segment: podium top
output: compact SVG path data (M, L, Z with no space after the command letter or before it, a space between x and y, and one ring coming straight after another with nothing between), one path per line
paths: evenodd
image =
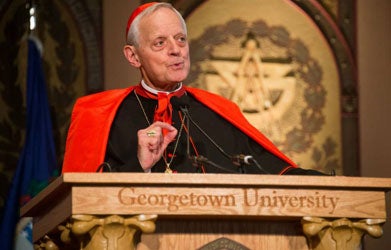
M289 220L312 216L326 218L338 218L375 219L384 221L388 216L390 209L386 201L387 192L391 189L391 178L374 178L331 176L289 176L267 175L211 174L113 173L66 173L59 177L21 209L21 216L33 216L35 223L36 238L42 236L73 215L88 215L95 216L111 214L122 215L157 215L161 218L179 218L183 216L187 218L236 218Z
M156 173L66 173L58 178L64 183L75 184L79 183L90 184L166 184L191 185L202 185L206 184L212 186L222 186L226 185L233 186L272 186L295 187L328 187L356 189L374 189L391 190L391 178L356 177L336 176L301 176L297 175L293 176L265 175L237 174L196 174L178 173L174 174Z
M54 181L21 209L21 216L34 216L42 207L51 203L67 192L72 198L73 212L78 197L84 189L90 190L85 195L92 200L97 194L105 196L110 191L113 197L118 197L120 190L138 189L142 197L152 192L163 192L167 196L187 197L187 193L199 192L207 196L222 192L226 195L237 194L241 200L243 189L246 194L254 192L266 192L262 196L275 199L306 199L311 203L310 199L322 199L321 195L337 195L335 199L347 199L346 202L358 201L366 195L368 199L368 204L374 205L371 200L378 194L377 202L384 203L384 198L391 187L391 178L376 178L333 176L289 176L267 175L213 174L197 174L131 173L65 173Z

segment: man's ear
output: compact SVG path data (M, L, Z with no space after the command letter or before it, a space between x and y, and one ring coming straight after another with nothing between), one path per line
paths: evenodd
M135 47L130 45L125 45L123 51L126 58L130 64L134 67L139 68L141 65L138 55L137 55Z

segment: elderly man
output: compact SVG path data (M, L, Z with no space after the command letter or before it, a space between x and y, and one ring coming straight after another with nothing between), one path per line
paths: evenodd
M282 153L261 133L248 122L235 104L219 96L181 84L188 75L190 67L189 48L186 25L181 15L170 4L152 2L138 7L130 16L126 31L127 43L124 47L124 53L131 66L138 68L141 74L141 83L126 89L106 91L80 98L75 105L68 135L63 167L63 172L86 172L105 171L128 172L205 173L298 174L322 174L316 171L297 168L295 164Z

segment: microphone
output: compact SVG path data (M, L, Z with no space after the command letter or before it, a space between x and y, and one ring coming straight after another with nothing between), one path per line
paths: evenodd
M238 155L234 155L232 156L232 160L233 164L240 167L244 165L242 164L249 165L254 165L264 174L270 174L270 173L261 167L261 166L252 155L248 155L240 154Z
M174 96L170 99L172 106L178 110L186 109L188 111L189 106L190 108L189 99L187 95L183 95L181 98Z
M242 168L244 164L249 166L253 164L257 166L260 171L265 174L271 174L263 169L259 163L255 160L253 156L249 155L245 155L241 154L232 156L225 152L206 132L194 121L190 115L189 110L190 105L189 104L189 97L185 95L180 98L175 96L171 98L171 102L174 108L179 109L184 113L185 117L187 117L187 126L189 130L189 119L193 125L215 146L225 157L231 160L234 165ZM190 156L189 147L189 131L188 129L187 139L187 143L188 149L187 153L189 158L198 165L201 163L205 163L211 165L220 169L224 169L220 166L215 166L218 164L213 163L206 158L202 156L198 156L198 158L195 156Z
M232 158L232 162L233 164L238 166L242 166L243 164L250 165L250 160L254 158L250 155L238 154L240 155L233 155Z

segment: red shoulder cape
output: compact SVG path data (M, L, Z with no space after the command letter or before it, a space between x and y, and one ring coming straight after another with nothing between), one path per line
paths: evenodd
M109 134L111 126L118 108L126 96L136 87L134 86L124 89L111 90L83 97L78 99L72 111L71 122L67 138L62 172L95 172L100 164L104 161ZM185 86L186 91L199 101L220 115L262 146L267 150L283 160L287 162L287 166L297 167L288 157L287 157L269 140L260 132L247 121L236 104L220 96L198 89Z

